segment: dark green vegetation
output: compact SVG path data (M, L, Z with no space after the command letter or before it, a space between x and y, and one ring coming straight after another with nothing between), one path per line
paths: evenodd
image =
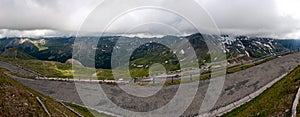
M63 37L41 38L21 38L17 37L5 38L0 39L0 53L4 52L11 48L15 48L24 52L40 60L57 61L63 63L69 59L72 58L73 46L79 46L74 43L75 39L84 40L83 42L88 46L83 46L82 45L82 49L96 49L95 58L88 58L92 60L95 59L95 67L100 68L107 69L111 68L111 54L114 49L115 45L119 38L125 38L130 39L132 38L127 37L113 36L109 36L105 37L101 37L100 39L97 37ZM266 38L261 38L235 37L223 37L230 39L216 40L219 39L208 35L198 33L188 36L184 37L191 43L196 53L199 60L199 64L202 64L206 62L210 62L210 57L208 53L208 48L205 42L207 38L218 41L223 42L226 48L227 58L231 60L230 62L237 62L253 58L257 58L266 55L281 51L285 49L294 49L298 47L297 45L290 45L291 41L275 41L274 39ZM147 53L149 54L148 50L152 50L150 54L155 55L161 54L159 50L160 50L160 46L154 44L150 47L142 46L137 50L139 55ZM174 38L182 38L180 37L170 36L166 36L161 38L154 38L152 39L174 40ZM174 58L168 55L164 58L172 61ZM92 47L87 45L96 43L98 42L97 47ZM89 63L83 63L84 66L94 67L89 65ZM143 61L138 58L133 58L138 62ZM133 37L132 39L142 39L144 38ZM126 45L130 46L130 44L127 43ZM248 57L247 52L249 55Z
M34 57L35 58L42 60L48 60L53 61L64 62L68 59L72 57L72 48L71 48L73 41L72 39L65 37L58 38L54 37L50 39L50 38L41 39L27 38L21 38L15 37L17 38L4 38L0 40L0 51L3 52L9 49L10 48L15 48L24 52Z
M249 102L234 110L224 115L226 117L236 116L238 117L243 116L241 117L254 116L264 116L262 117L269 116L291 116L291 110L293 101L298 89L300 81L300 67L298 67L295 69L281 80L276 83L270 88L265 91L260 95Z
M83 49L91 49L95 50L95 57L87 58L88 60L95 60L95 65L77 60L87 67L97 67L97 76L101 79L112 79L111 64L111 59L112 53L117 42L120 38L141 40L145 38L134 37L108 36L99 38L97 37L62 37L40 38L21 38L17 37L5 38L0 39L0 52L2 57L1 60L20 65L33 70L50 77L72 77L74 71L71 69L71 65L63 64L68 60L72 58L73 47L79 46L74 44L75 39L83 40L84 46L80 46ZM167 36L160 38L151 38L154 39L158 39L174 41L174 38L186 38L191 44L193 50L195 50L200 65L205 65L205 63L209 63L212 59L208 53L208 48L206 44L206 39L218 41L225 44L227 57L229 63L238 63L256 59L262 56L268 55L288 49L296 49L299 45L292 44L296 42L290 40L286 41L282 40L276 40L268 38L249 38L245 36L230 37L223 35L221 39L215 36L197 33L192 35L183 37ZM130 59L130 72L133 77L141 77L149 75L149 67L155 63L160 63L165 67L167 72L174 72L180 68L179 60L175 54L166 46L156 43L147 43L136 48ZM244 65L243 67L235 69L230 69L228 72L230 73L247 68L252 65ZM88 46L97 42L97 47ZM202 76L202 79L206 79L210 76ZM126 43L125 45L130 47L130 43ZM46 60L46 62L38 61L40 60ZM123 59L121 55L119 59ZM122 51L126 51L124 48ZM51 61L57 61L55 62L49 62Z
M173 52L165 46L157 43L148 43L141 46L134 51L132 55L129 63L130 67L131 76L134 77L138 77L149 76L149 67L152 65L156 63L162 64L166 70L166 72L168 72L175 71L180 69L180 65L178 59L175 54L171 53ZM146 48L146 52L145 50Z
M1 57L9 58L13 58L17 59L28 60L33 59L35 58L31 56L26 53L25 53L20 50L13 48L11 48L7 50L0 54Z

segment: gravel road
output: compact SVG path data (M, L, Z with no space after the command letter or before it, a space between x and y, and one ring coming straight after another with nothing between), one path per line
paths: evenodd
M116 85L110 85L104 84L100 86L104 90L105 94L97 90L99 87L98 83L79 82L76 84L77 90L74 82L62 81L34 80L23 79L14 77L16 80L33 89L57 99L80 104L83 104L80 97L84 97L87 106L119 115L128 116L150 116L144 113L150 111L157 109L169 103L181 104L180 100L186 100L190 95L180 97L174 102L170 101L176 93L178 86L168 86L164 87L154 95L145 98L135 97L124 92ZM262 64L249 68L248 69L227 75L221 95L212 110L228 105L256 91L270 82L291 70L298 66L300 63L300 53L296 53L294 54L286 55ZM198 87L196 95L190 97L195 97L189 107L185 111L183 115L188 116L198 115L203 100L209 83L208 81L200 81L199 85L190 84L183 90L189 91ZM161 111L151 115L152 116L175 116L177 107L171 110ZM108 98L116 105L123 108L125 111L117 111L106 99ZM13 67L10 65L6 65L1 62L0 67L8 69L15 72L17 68ZM128 110L138 112L134 115L127 113ZM81 92L80 96L77 91Z

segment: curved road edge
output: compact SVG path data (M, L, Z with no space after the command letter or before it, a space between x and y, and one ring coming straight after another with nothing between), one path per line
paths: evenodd
M299 102L300 92L300 87L298 87L298 91L294 99L292 109L292 117L296 117L297 113L297 106Z
M291 70L270 82L269 83L258 90L241 99L230 104L226 106L220 108L201 115L198 116L203 117L208 117L217 116L221 116L233 110L250 101L261 94L262 93L266 90L271 87L277 82L283 78L289 73L295 69L293 69ZM300 95L299 92L300 90L298 90L298 92L297 96L299 96ZM294 105L293 106L294 108ZM297 105L296 106L297 108ZM293 112L294 114L294 111Z

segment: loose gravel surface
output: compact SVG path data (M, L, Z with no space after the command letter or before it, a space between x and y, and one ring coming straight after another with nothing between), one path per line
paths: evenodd
M0 68L4 68L10 71L24 76L29 77L33 77L37 76L37 75L21 68L16 66L9 63L0 61Z
M102 84L101 86L97 83L79 82L73 83L75 82L59 81L37 80L24 79L15 77L14 78L18 81L31 88L57 99L80 104L86 104L86 105L96 109L113 113L118 115L129 116L174 116L182 110L180 104L185 101L191 100L193 102L185 109L183 116L191 116L199 114L199 110L204 99L206 91L209 85L209 81L200 81L199 85L191 83L184 86L187 86L183 89L187 92L192 92L193 90L198 88L196 95L186 94L188 95L181 95L175 98L176 92L181 89L177 86L166 86L152 96L146 97L138 97L126 93L117 86L119 85L114 85ZM300 53L296 53L294 54L286 55L262 64L249 68L248 69L227 75L221 94L212 110L228 105L256 91L270 82L291 70L300 65ZM165 105L170 104L170 102L174 104L171 110L166 110L158 111L149 115L143 112L154 111L160 109ZM13 71L15 69L8 65L2 65L2 62L0 66ZM149 90L155 90L155 88L149 87ZM122 110L115 108L116 106L124 109ZM128 112L134 110L134 114ZM132 88L136 88L138 86L132 86ZM82 102L80 97L84 97ZM103 91L99 91L100 87ZM76 93L80 91L80 94Z

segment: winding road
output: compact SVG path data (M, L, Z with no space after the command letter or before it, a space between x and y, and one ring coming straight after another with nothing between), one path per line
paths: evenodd
M125 111L116 111L112 109L107 101L102 99L108 98L114 101L115 104L128 110L133 110L137 112L142 112L149 111L149 109L156 109L168 103L170 99L172 99L177 88L177 86L170 86L162 88L162 91L157 93L156 97L148 97L144 99L139 98L131 99L127 99L127 94L121 91L114 85L103 84L101 87L106 90L106 94L102 94L97 91L99 87L99 83L79 82L75 83L70 81L61 81L39 80L26 79L13 76L9 76L20 82L27 86L44 94L60 100L62 100L79 104L83 104L80 97L86 97L85 99L93 100L86 106L118 115L127 116L145 116L143 112L136 115L131 115ZM226 78L222 92L218 99L218 100L211 110L209 114L211 116L219 115L231 109L235 108L240 105L231 105L234 103L242 100L252 94L263 89L272 82L274 83L284 75L293 69L300 65L300 53L295 53L289 55L283 56L259 65L234 73L226 75ZM200 81L200 85L191 85L186 90L188 91L194 88L198 88L197 92L192 102L182 115L199 115L199 110L204 99L206 91L209 85L210 80L206 80L204 81ZM4 62L0 62L0 68L4 68L17 73L29 76L35 75L27 71L12 65ZM159 112L150 116L176 116L171 114L174 112ZM188 95L178 98L183 100L190 95ZM78 89L79 90L86 93L77 94Z

